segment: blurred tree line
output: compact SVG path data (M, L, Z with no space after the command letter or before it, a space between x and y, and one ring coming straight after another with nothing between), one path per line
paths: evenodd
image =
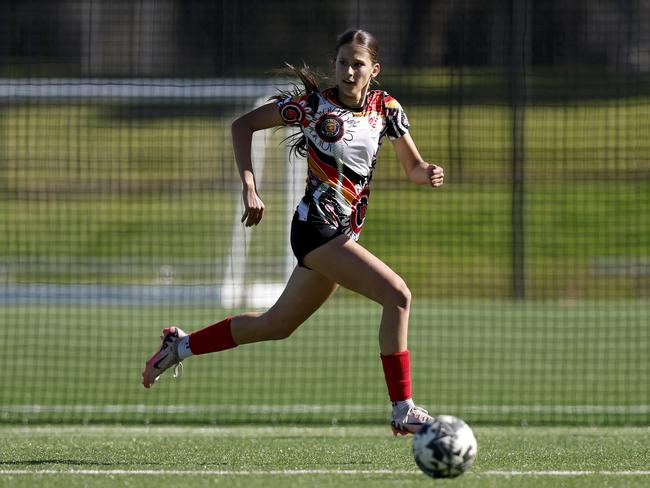
M303 60L325 69L332 52L336 35L350 27L361 27L373 32L380 41L382 62L397 67L473 66L501 66L511 61L513 24L521 22L527 63L544 66L596 66L618 71L650 72L650 0L429 0L332 0L326 3L318 0L213 0L4 0L0 24L0 75L5 76L233 76L256 75L281 66L284 61L298 63Z

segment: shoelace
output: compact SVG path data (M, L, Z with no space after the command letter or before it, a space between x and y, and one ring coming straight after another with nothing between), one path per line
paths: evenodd
M428 411L423 408L418 406L413 406L415 407L411 407L411 411L415 413L416 415L420 414L428 416Z
M178 362L173 366L172 375L173 378L178 378L182 376L183 370L183 364L182 362Z
M430 417L427 410L421 407L415 406L411 406L403 416L403 421L408 422L410 417L411 421L415 420L419 421L424 422L428 421Z
M178 361L172 368L172 378L176 379L177 378L181 377L183 372L183 366L182 361ZM172 352L174 359L178 359L178 354L176 350L172 350ZM165 337L165 335L161 336L161 341L164 341ZM171 347L175 346L173 342L172 341L169 345ZM156 379L156 381L159 377L159 375Z
M394 419L398 422L409 422L409 419L416 420L424 422L429 419L428 411L421 407L417 406L410 406L406 411L401 414L395 416ZM396 419L400 418L402 420L396 420Z
M425 421L429 420L430 416L429 417L428 411L420 407L413 408L413 411L411 412L416 419L421 421Z

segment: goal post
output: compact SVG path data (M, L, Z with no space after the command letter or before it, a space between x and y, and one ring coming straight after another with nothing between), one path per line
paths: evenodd
M304 191L304 184L307 167L305 158L295 156L286 146L284 152L285 195L283 211L286 217L282 225L283 253L281 259L281 281L264 281L246 276L247 258L252 237L251 230L246 228L240 219L241 213L235 215L232 231L231 249L220 293L220 303L226 307L249 307L258 308L271 306L281 294L296 264L289 241L291 221L295 206ZM252 149L251 153L257 180L263 182L271 129L257 132L253 136ZM262 97L255 101L255 106L262 106L269 99ZM288 136L294 129L288 128L283 131ZM235 207L243 212L243 204Z
M214 271L208 283L192 283L193 299L214 302L224 307L267 307L278 298L295 264L289 241L290 223L294 208L304 189L306 162L290 155L288 149L283 149L282 170L285 179L281 188L272 191L282 195L283 215L274 234L282 238L280 262L274 264L273 278L251 276L247 264L251 242L256 236L240 222L242 208L241 191L232 191L236 197L229 235L225 232L218 239L231 238L225 263L207 263L204 257L186 256L172 266L166 259L153 256L135 256L123 255L113 258L102 256L52 256L53 266L44 264L49 258L11 260L0 264L5 277L4 292L8 296L24 296L30 300L52 300L54 296L81 302L98 298L97 293L105 294L106 300L117 299L134 303L141 301L188 302L187 281L183 281L178 265L187 269L183 275L188 276L198 268L212 267ZM269 97L290 86L290 81L282 79L232 78L198 79L98 78L55 78L43 79L0 79L0 103L3 107L20 106L60 105L81 106L154 103L196 106L201 103L226 104L244 111L266 103ZM263 182L265 170L269 162L269 144L279 144L272 129L255 133L253 141L252 154L258 182ZM105 272L120 283L110 285L101 281L85 285L75 278L89 269L101 277ZM62 259L69 264L66 280L59 280L45 274ZM11 276L32 275L35 269L41 277L38 287L19 279L12 283ZM102 158L111 166L114 148L108 145ZM295 129L283 128L280 135L285 138ZM230 144L230 134L223 133L224 147ZM6 157L11 157L11 151L6 151ZM134 283L128 280L137 275ZM217 228L223 227L223 218Z

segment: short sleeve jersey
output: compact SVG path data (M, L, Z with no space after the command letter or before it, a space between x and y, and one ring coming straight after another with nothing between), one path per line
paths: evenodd
M285 124L298 127L306 138L308 170L306 192L296 210L299 220L334 226L356 241L362 228L369 199L369 186L382 142L385 136L395 140L407 133L409 128L408 120L400 104L383 90L369 90L363 107L353 108L347 107L338 100L336 88L283 99L276 103Z

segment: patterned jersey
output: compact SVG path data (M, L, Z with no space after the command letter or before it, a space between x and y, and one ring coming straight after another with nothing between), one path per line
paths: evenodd
M409 125L406 115L398 101L382 90L369 90L364 106L357 109L347 107L338 101L336 87L324 91L284 99L277 102L280 115L286 124L299 127L306 139L308 168L306 192L297 208L298 219L334 226L356 241L362 228L369 199L369 185L383 139L386 135L392 139L400 138L408 131Z

